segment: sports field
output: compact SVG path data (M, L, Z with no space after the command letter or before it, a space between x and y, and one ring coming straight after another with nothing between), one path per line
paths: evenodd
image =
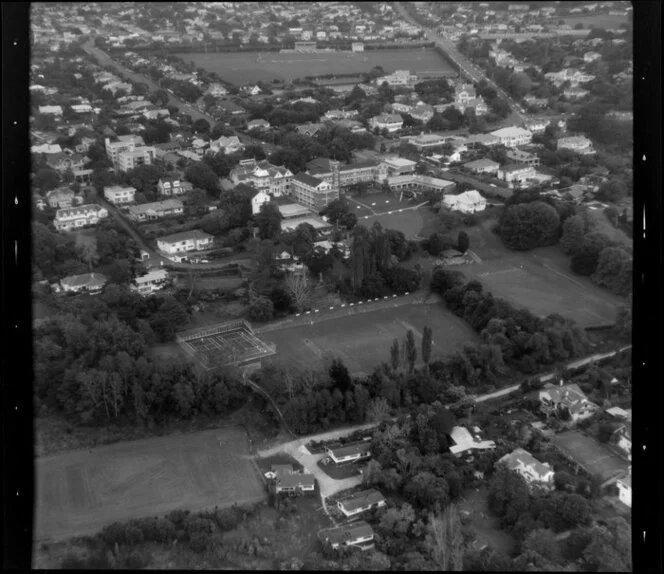
M562 452L570 457L589 472L598 476L603 482L627 470L629 464L622 460L603 445L579 431L571 430L552 435L551 440Z
M370 372L382 361L389 361L391 343L396 338L402 341L409 329L413 329L418 350L421 346L422 328L429 325L433 332L432 360L452 351L461 349L463 345L477 342L478 337L464 321L451 313L440 302L432 303L414 303L396 307L384 307L374 311L350 315L340 317L313 324L305 324L260 334L262 339L277 344L277 355L272 359L295 365L300 368L309 369L322 366L326 357L341 357L351 373Z
M511 251L505 247L499 237L489 229L494 222L485 223L466 229L470 237L470 250L479 256L482 262L455 267L466 275L467 279L477 279L483 284L485 289L519 307L525 307L538 316L545 316L554 313L573 319L583 326L614 322L619 305L624 304L624 299L594 285L588 278L575 275L569 268L569 258L556 246L536 249L526 252Z
M414 73L428 71L452 71L450 65L432 48L418 49L378 50L356 53L338 52L311 54L280 54L275 52L213 53L181 53L175 55L187 62L193 62L196 66L217 74L224 80L239 85L249 82L263 81L270 82L275 79L286 81L311 75L338 74L348 74L368 72L375 66L382 66L387 74L399 69L407 69Z
M419 209L412 209L418 204L407 200L400 200L398 195L388 193L368 194L361 198L357 197L350 199L351 210L357 215L359 223L369 228L373 225L373 221L379 221L385 229L393 229L403 232L406 238L412 238L420 233L424 225L424 220Z
M37 458L35 462L36 484L35 540L58 539L94 533L110 523L140 517L162 515L176 509L197 510L216 506L220 507L259 501L265 496L263 487L249 458L248 439L244 430L236 427L188 434L117 443L112 445Z

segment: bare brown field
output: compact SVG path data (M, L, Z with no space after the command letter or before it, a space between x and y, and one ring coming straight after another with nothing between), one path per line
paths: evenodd
M220 507L256 502L264 498L265 493L249 455L248 439L245 431L237 426L194 433L124 442L98 448L75 451L39 458L35 461L36 489L35 541L55 540L95 533L109 523L140 517L162 515L176 509L199 510L216 506Z

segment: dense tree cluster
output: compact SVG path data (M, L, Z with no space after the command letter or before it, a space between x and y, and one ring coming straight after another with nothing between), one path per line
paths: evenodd
M517 250L529 250L533 248L555 244L560 236L560 216L554 207L543 202L535 201L528 203L521 203L507 207L501 217L499 228L500 237L509 248Z

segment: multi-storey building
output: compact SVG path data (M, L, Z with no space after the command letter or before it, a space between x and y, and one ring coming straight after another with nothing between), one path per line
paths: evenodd
M292 193L300 204L313 210L319 212L330 203L339 198L339 187L333 188L333 185L325 181L312 176L306 173L299 173L292 178Z
M160 195L165 197L178 196L184 194L185 192L184 186L183 186L181 181L177 178L161 178L158 183L157 186Z
M378 128L380 130L387 129L388 132L395 132L401 129L403 125L403 117L399 114L382 114L373 117L368 121L372 129Z
M569 136L571 137L559 138L557 141L557 149L568 149L581 154L591 154L595 153L592 141L584 136Z
M198 251L210 248L213 244L214 236L196 229L162 237L157 239L157 246L159 250L169 255L174 255L180 253L184 253L192 251Z
M140 146L142 147L137 147L132 150L123 151L118 154L118 158L117 169L124 172L129 171L141 165L150 165L154 161L156 154L155 148L148 146Z
M234 184L244 183L253 185L256 189L265 191L277 197L290 193L293 174L290 170L282 166L276 166L265 160L258 162L253 159L240 161L239 165L230 172L229 177Z
M528 130L514 126L512 126L496 130L490 133L499 139L501 144L507 147L516 147L520 145L529 144L532 140L532 133Z
M111 203L116 204L123 204L135 202L135 197L136 189L132 187L115 185L113 186L104 187L104 197Z
M59 231L67 231L92 225L96 225L100 219L108 217L108 211L104 208L96 204L88 204L80 206L58 209L54 221L55 228Z
M130 151L139 146L143 146L144 144L142 137L136 135L131 134L125 135L118 136L118 141L111 142L109 137L105 139L105 147L107 156L112 162L114 167L117 167L118 157L121 152Z

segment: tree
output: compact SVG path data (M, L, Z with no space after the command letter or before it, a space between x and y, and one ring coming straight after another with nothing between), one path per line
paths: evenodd
M462 570L464 554L461 522L455 504L450 504L441 516L440 511L430 514L428 528L428 533L426 537L426 545L433 560L441 571L458 571Z
M271 320L273 316L274 309L272 301L266 297L256 297L251 301L249 308L249 316L251 320L256 321L263 322Z
M523 551L536 553L552 563L558 563L562 560L558 544L555 538L555 534L551 530L545 529L537 529L530 532L523 543Z
M217 175L214 172L208 165L202 162L197 162L187 167L185 171L185 178L194 185L194 187L204 189L206 192L214 197L219 197L220 189Z
M616 315L616 328L617 332L624 336L631 337L632 323L632 295L630 292L626 304L620 307Z
M429 362L431 357L432 343L432 331L429 326L425 326L423 329L422 345L421 352L423 361L428 373L429 367Z
M384 420L389 417L390 411L387 401L384 397L377 397L372 399L367 408L366 415L366 420L373 422L378 422Z
M310 299L311 290L306 275L302 274L291 274L286 277L286 290L297 309L300 314L306 309Z
M579 249L573 254L571 262L571 267L574 272L580 275L590 276L596 271L599 261L599 255L605 248L612 245L610 238L601 232L591 232L586 235L583 240Z
M209 122L203 118L199 118L192 124L192 128L195 134L205 134L209 133L211 127Z
M623 199L628 193L627 187L621 180L617 180L610 180L601 184L597 193L597 199L603 201L607 201L612 203L616 203Z
M514 524L520 515L527 513L530 506L530 494L528 486L524 478L519 474L503 466L494 475L490 482L488 498L489 509L496 515L502 518L506 524Z
M633 262L632 258L626 251L619 247L607 247L600 252L596 270L591 279L599 286L607 287L612 292L619 295L627 295L632 289L632 284Z
M443 295L450 289L463 285L465 280L464 274L460 271L450 270L439 268L433 273L429 288L434 292Z
M34 176L33 185L42 193L55 189L58 185L60 178L57 172L50 168L45 168L38 170Z
M162 298L156 313L153 314L149 322L150 326L161 341L166 342L172 340L177 329L180 329L189 322L189 316L184 306L171 296L167 296Z
M332 361L332 362L329 368L328 373L333 387L338 389L344 394L350 387L352 382L350 374L347 368L341 359L337 358Z
M395 338L391 346L390 351L390 363L394 372L398 369L400 361L400 350L398 338Z
M259 236L263 239L271 239L278 235L281 229L281 214L276 204L269 202L261 205L259 213L255 217L255 222L259 229Z
M549 204L539 201L529 203L523 203L511 206L506 209L502 218L499 232L502 240L509 248L517 250L529 250L535 247L551 245L557 241L560 228L560 218L557 211Z
M93 266L95 264L99 261L99 256L97 252L97 240L95 236L92 236L77 234L75 240L76 248L80 256L82 261L88 265L90 271L92 272Z
M632 557L631 544L632 538L631 527L627 521L621 517L607 519L605 526L599 525L592 528L590 532L590 542L583 553L586 562L598 571L632 571Z
M458 236L458 248L460 252L464 253L468 250L470 242L469 238L467 234L464 230L460 230Z
M560 241L560 245L565 253L571 255L575 253L580 247L583 241L585 227L584 222L582 217L578 215L570 216L563 222L562 229L562 235Z
M408 369L411 374L414 370L414 368L417 357L417 350L413 331L410 328L407 333L404 346L405 350L405 357L408 365Z

